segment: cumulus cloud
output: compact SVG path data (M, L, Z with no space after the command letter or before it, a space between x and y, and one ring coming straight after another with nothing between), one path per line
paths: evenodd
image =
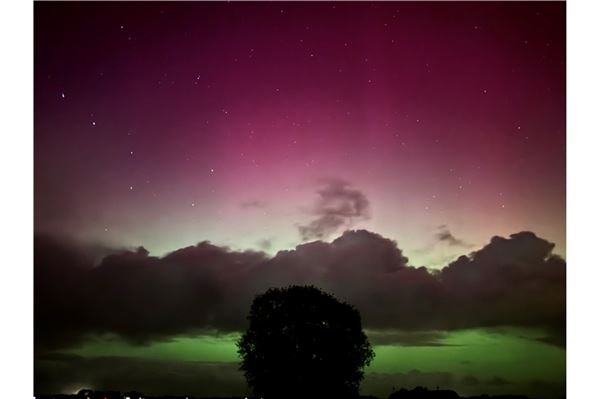
M261 252L235 252L203 242L194 247L182 248L161 258L151 256L143 249L124 251L106 256L98 265L83 250L68 242L58 241L50 237L37 235L35 239L34 262L34 292L35 350L40 351L74 345L87 334L115 333L133 342L141 343L178 334L202 329L212 325L227 326L229 316L219 307L235 295L231 287L239 285L245 270L267 259ZM236 314L235 318L237 327L241 324L240 315ZM214 315L220 310L223 316Z
M317 191L319 198L310 212L315 216L308 224L299 226L298 229L303 241L326 238L343 227L347 228L353 225L356 221L368 219L370 217L369 202L365 194L359 190L351 188L349 182L339 179L321 179L321 188Z
M376 340L435 345L440 342L440 335L422 335L427 331L443 331L466 328L501 326L528 326L543 328L550 337L565 336L565 290L566 266L563 259L552 254L553 244L529 232L513 234L509 238L495 237L482 249L460 257L439 271L430 271L424 267L413 267L394 241L365 230L346 232L331 242L315 241L300 245L293 250L281 251L272 257L257 251L235 251L206 242L172 252L163 257L153 257L143 249L111 253L98 262L82 246L42 235L35 235L34 274L35 349L37 354L75 345L89 335L112 333L138 344L182 334L191 334L213 329L221 331L241 331L247 326L245 317L254 296L270 287L297 284L315 284L360 310L365 329L381 331Z
M510 238L494 237L488 245L468 256L461 256L442 270L440 278L448 296L452 298L452 308L448 309L449 316L458 323L470 324L472 320L477 320L480 325L487 326L497 325L544 326L558 333L564 332L566 313L566 265L564 259L552 254L553 244L536 236L530 232L521 232L510 236Z

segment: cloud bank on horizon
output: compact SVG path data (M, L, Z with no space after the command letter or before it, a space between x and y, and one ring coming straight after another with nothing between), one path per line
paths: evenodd
M411 265L395 242L367 230L346 231L332 242L315 241L299 245L294 250L281 251L271 257L260 251L235 251L203 241L196 245L176 250L163 257L151 256L142 246L136 250L107 250L99 257L97 247L89 247L42 234L35 236L35 348L37 354L78 345L91 335L116 334L133 343L144 344L178 335L217 330L223 332L240 331L245 328L247 311L254 296L270 287L297 284L315 285L354 305L361 312L364 328L377 331L416 332L502 326L536 327L547 331L547 342L564 345L566 304L566 265L562 257L552 254L553 244L529 232L516 233L507 238L495 237L484 247L454 260L439 271ZM383 338L391 342L402 335L387 334ZM431 342L431 335L424 334L423 339ZM418 344L419 339L412 338L412 344Z

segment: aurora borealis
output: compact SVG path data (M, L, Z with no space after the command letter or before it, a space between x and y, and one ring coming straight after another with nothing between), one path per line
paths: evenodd
M190 3L35 3L34 84L35 172L35 392L70 392L81 387L224 396L248 393L237 369L234 341L242 329L252 297L272 285L315 284L357 307L377 355L362 385L362 393L385 396L395 387L421 385L449 387L463 394L522 393L551 399L565 394L565 2L368 3L222 2Z

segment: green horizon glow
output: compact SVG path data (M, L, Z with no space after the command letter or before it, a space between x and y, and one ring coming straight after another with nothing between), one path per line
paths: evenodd
M482 381L497 377L505 379L511 383L501 387L496 387L497 393L510 392L522 392L530 388L528 381L538 380L564 383L566 372L566 351L562 348L534 340L544 335L541 331L532 329L503 328L505 329L473 329L448 332L437 346L372 345L376 355L372 363L365 370L366 379L377 374L409 373L414 370L424 373L446 372L461 377L469 375L474 376ZM166 341L154 342L148 345L135 345L113 336L98 337L69 352L86 358L105 357L127 357L145 359L180 361L237 363L239 360L235 343L239 337L238 333L179 336Z
M404 372L416 369L423 371L436 371L445 370L469 374L484 373L501 376L508 379L521 379L525 374L537 378L565 379L565 350L559 347L534 340L541 336L536 330L516 329L495 330L491 329L473 329L452 332L440 342L443 346L416 346L382 345L373 346L377 356L367 371L385 373Z

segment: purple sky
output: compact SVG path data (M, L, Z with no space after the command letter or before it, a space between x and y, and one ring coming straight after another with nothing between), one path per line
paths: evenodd
M565 254L565 36L564 3L508 3L394 4L271 3L101 4L35 5L35 229L122 247L143 245L156 255L204 240L237 248L259 248L271 253L294 246L304 238L331 240L347 228L365 228L397 241L413 265L436 266L489 242L490 237L529 230L557 244L556 253Z

